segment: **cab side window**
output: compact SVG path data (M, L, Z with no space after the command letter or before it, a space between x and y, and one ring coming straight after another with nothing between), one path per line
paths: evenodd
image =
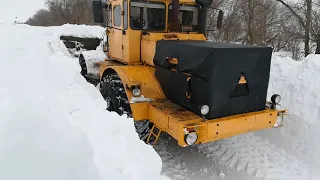
M127 0L124 0L123 3L124 14L123 19L123 27L126 31L128 27L128 4Z
M114 26L118 27L121 26L121 9L120 5L116 5L114 8L114 12L113 10L114 14L113 13L114 17L114 21L113 19L114 25Z
M108 5L107 12L107 26L112 27L112 6L111 3L109 7Z

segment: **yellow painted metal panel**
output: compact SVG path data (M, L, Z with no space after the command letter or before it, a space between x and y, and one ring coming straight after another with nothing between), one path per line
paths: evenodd
M144 40L143 39L141 43L142 53L141 58L143 63L144 63L154 66L154 65L153 61L156 49L156 41Z
M121 25L113 28L108 28L109 44L109 56L115 59L119 60L123 60L123 47L122 49L123 43L123 37L122 33L123 23L123 19L121 15ZM120 12L123 10L123 6L122 1L113 1L111 2L112 6L112 25L114 25L114 21L113 23L114 17L114 7L116 6L120 6L121 9Z
M127 55L124 57L128 57L124 59L125 62L129 64L136 64L141 63L140 58L140 43L141 31L137 31L129 29L126 32L127 39L126 37L124 44L126 44L128 48L125 52Z
M110 48L110 57L114 57L113 58L122 60L123 59L123 55L122 40L122 30L115 29L111 29L110 32L110 43L111 41Z
M141 94L145 96L146 98L150 98L154 100L160 99L164 99L165 97L160 85L154 74L155 72L155 68L148 66L137 66L121 65L115 66L117 65L109 65L105 63L104 64L100 66L100 75L102 75L104 71L108 68L115 70L123 82L124 86L126 87L126 86L130 87L133 85L140 85L141 90ZM132 97L133 96L131 91L127 89L126 88L126 92L129 100L129 102Z
M167 133L171 135L171 136L177 138L175 137L179 137L179 123L178 121L180 120L173 118L175 117L169 116L168 127Z
M144 102L142 103L136 103L130 104L132 112L134 119L135 120L145 120L149 119L149 107L148 103Z
M161 100L149 103L152 108L158 110L152 110L152 117L162 117L166 116L165 119L168 119L168 124L167 129L163 129L179 142L177 143L181 146L186 146L184 139L185 135L184 132L184 128L187 128L188 131L196 131L199 137L196 144L206 143L214 141L225 138L228 138L236 135L258 130L269 128L273 126L276 121L277 117L277 110L266 110L221 118L214 119L205 121L199 116L167 100ZM160 119L154 122L157 123L161 123Z
M168 122L169 120L167 115L160 110L152 106L149 106L149 120L154 123L158 127L162 130L167 132L168 130Z
M229 138L237 135L264 129L272 128L276 121L277 117L277 110L265 110L261 111L232 116L210 120L203 122L199 119L194 121L183 121L184 126L193 123L197 123L203 132L207 128L206 133L200 134L199 139L201 140L196 143L206 143L214 141L225 138ZM200 137L204 135L206 137Z
M130 56L130 33L128 33L128 30L124 30L126 31L125 36L124 34L122 38L123 46L123 62L126 62L126 64L129 64L130 62L131 57Z

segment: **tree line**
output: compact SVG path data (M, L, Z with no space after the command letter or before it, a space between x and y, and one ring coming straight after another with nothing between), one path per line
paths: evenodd
M38 10L35 14L26 21L26 24L37 26L57 26L69 23L70 24L86 24L90 25L94 24L92 14L91 0L46 0L45 3L46 9L42 9Z
M277 0L215 0L213 6L217 7L225 11L224 19L224 23L220 31L209 32L209 36L213 39L220 41L262 45L270 46L274 48L274 51L283 51L290 52L294 59L298 59L311 53L315 53L320 54L320 0L298 0L294 2L293 1ZM214 16L216 12L212 12L210 18ZM212 20L211 27L213 27L215 21Z
M216 23L215 18L218 11L209 10L207 20L208 37L214 41L240 43L247 44L253 44L273 47L275 51L282 51L289 52L294 59L299 59L311 53L316 53L320 54L320 0L297 0L293 1L289 0L213 0L212 7L218 8L224 10L224 19L222 27L220 30L215 29ZM90 25L94 24L92 15L91 0L45 0L46 9L41 9L36 12L34 16L29 18L26 23L30 25L41 26L49 26L62 25L67 23L74 24L86 24Z

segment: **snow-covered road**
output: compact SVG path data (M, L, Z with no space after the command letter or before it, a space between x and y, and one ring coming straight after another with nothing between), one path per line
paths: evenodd
M277 54L273 55L268 97L277 92L282 96L282 104L289 108L289 115L285 120L285 126L278 129L270 129L241 135L231 138L207 144L183 148L177 145L176 141L165 134L161 138L158 145L153 148L140 141L134 131L133 123L128 119L105 111L105 104L97 89L88 83L81 77L78 62L69 55L63 44L59 40L59 35L100 36L103 29L98 27L72 26L43 28L20 25L10 25L0 24L0 68L0 179L13 180L20 179L35 180L55 178L61 180L81 179L85 180L116 179L157 179L165 180L167 176L174 180L187 179L193 180L222 179L248 180L263 179L287 180L298 179L316 180L320 174L320 148L318 137L320 137L320 72L320 56L311 55L301 62L296 62L289 58Z
M167 139L167 137L163 137L159 145L155 147L163 162L163 168L162 173L173 179L239 179L254 180L258 179L287 180L319 179L308 165L304 164L303 160L294 156L289 152L273 143L268 142L268 138L264 138L260 135L263 133L280 133L278 129L272 132L261 132L257 134L253 133L242 135L232 138L203 145L184 148L177 146L175 140Z
M177 145L176 140L172 139L167 135L163 135L155 149L160 156L163 162L163 166L162 173L167 176L174 180L210 180L208 179L221 180L226 179L233 180L244 179L249 180L253 180L258 179L246 173L247 172L238 171L234 168L230 168L223 165L214 159L210 158L206 153L202 153L199 151L197 146L194 146L183 148Z

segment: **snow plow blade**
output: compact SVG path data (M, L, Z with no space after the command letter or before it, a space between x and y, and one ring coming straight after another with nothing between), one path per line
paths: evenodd
M273 128L279 118L282 118L285 114L286 110L265 109L261 111L242 114L220 118L215 119L205 120L201 117L168 100L158 100L151 102L135 103L131 104L132 111L136 121L137 120L149 119L152 123L156 124L158 128L167 133L177 140L179 145L183 147L189 146L186 141L187 136L191 133L195 133L197 136L197 141L193 144L200 144L212 142L221 139L227 138L241 134L269 128Z

